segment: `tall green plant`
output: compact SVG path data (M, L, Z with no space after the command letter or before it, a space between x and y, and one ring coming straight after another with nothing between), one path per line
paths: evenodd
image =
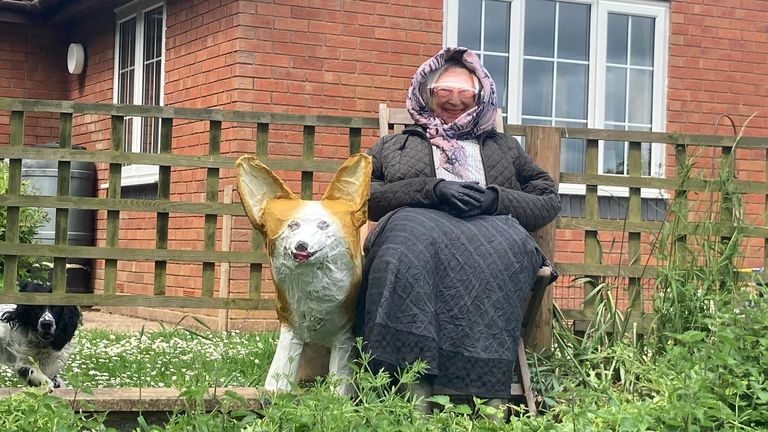
M19 237L18 241L21 243L32 243L42 225L49 221L47 213L41 208L35 208L25 207L20 210L19 215ZM19 277L28 277L34 265L39 261L33 257L23 256L19 258L18 269ZM4 194L8 193L8 163L5 161L0 161L0 194ZM0 242L6 242L7 218L7 207L1 205L0 210ZM32 194L35 192L31 184L22 180L21 187L21 194ZM4 262L0 260L0 281L4 272Z
M742 250L744 224L741 197L734 183L734 152L726 152L720 158L716 178L707 181L708 187L704 194L709 200L695 202L705 207L693 209L690 200L678 199L673 201L668 222L664 225L659 240L658 256L660 264L657 268L656 293L654 300L654 324L653 328L660 340L659 347L663 349L671 336L689 331L708 331L711 320L722 308L733 308L733 298L738 289L738 270L744 258ZM686 175L682 181L689 179L693 164L693 157L684 162L683 171ZM738 144L740 135L736 138L733 148Z

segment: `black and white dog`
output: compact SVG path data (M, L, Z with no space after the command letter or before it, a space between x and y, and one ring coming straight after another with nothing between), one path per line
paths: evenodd
M65 364L74 349L72 340L81 320L81 314L78 306L54 306L1 304L0 309L0 362L13 368L20 378L30 386L54 388L62 387L63 383L58 374ZM20 284L20 292L50 293L51 285L35 282L24 282Z

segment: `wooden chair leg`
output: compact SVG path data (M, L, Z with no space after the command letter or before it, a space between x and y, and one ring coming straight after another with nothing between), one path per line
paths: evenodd
M518 345L518 357L517 362L518 364L517 369L518 369L522 386L522 391L526 400L526 403L530 413L537 416L537 410L535 402L535 398L531 387L530 372L527 363L527 359L525 351L524 341L521 336Z

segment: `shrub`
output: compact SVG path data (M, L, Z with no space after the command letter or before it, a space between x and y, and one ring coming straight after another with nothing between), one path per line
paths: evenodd
M49 220L47 213L41 208L27 208L20 209L19 220L19 242L24 243L32 243L40 227ZM38 260L32 257L23 256L19 258L18 269L19 277L28 277L34 265L38 263ZM7 161L0 161L0 194L4 194L8 193L8 165ZM0 209L0 242L6 242L7 216L7 207L3 206ZM26 181L22 181L21 188L21 194L31 194L35 193L32 186ZM4 273L4 261L0 261L0 282Z

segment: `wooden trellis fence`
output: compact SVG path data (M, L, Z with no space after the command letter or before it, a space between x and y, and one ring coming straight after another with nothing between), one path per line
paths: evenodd
M21 303L273 310L273 301L261 296L262 266L267 262L261 237L253 230L250 251L224 251L216 249L217 217L245 215L239 203L219 202L221 169L233 169L237 155L221 155L222 124L229 122L250 124L257 129L253 150L271 169L301 171L301 196L311 198L314 173L335 171L340 162L315 158L316 127L346 128L349 153L359 152L364 131L378 131L378 119L166 107L136 106L0 98L0 118L9 118L9 140L0 143L0 157L9 160L9 188L7 194L0 196L0 205L7 208L6 240L0 246L5 265L4 289L0 294L0 303ZM641 192L643 188L664 190L674 199L685 200L688 192L717 190L717 179L680 179L669 170L667 179L641 176L641 143L664 143L674 147L679 172L688 155L688 146L711 147L725 152L760 149L765 164L766 139L760 138L742 138L735 150L733 137L507 125L506 133L525 137L528 153L563 183L585 185L584 217L558 217L556 228L583 231L584 253L582 262L560 262L555 245L555 223L535 234L562 274L597 278L619 276L628 278L628 289L641 295L630 296L638 312L643 301L641 280L655 277L654 267L646 265L641 256L641 235L659 232L662 221L643 221L641 217ZM103 246L75 246L66 244L68 212L73 209L100 210L106 212L106 235ZM18 256L53 256L53 294L16 293ZM65 265L67 257L104 260L103 293L71 294L65 292ZM23 244L18 241L20 209L26 207L56 208L55 241L53 245ZM118 247L120 213L130 211L147 212L156 214L156 247L142 249ZM107 195L102 198L68 197L72 160L108 164ZM73 115L94 115L110 117L111 130L109 150L72 150ZM159 165L158 198L150 200L121 199L121 169L124 164ZM160 118L161 125L160 154L124 152L124 125L127 117ZM21 172L23 159L58 161L57 196L21 195ZM154 262L154 295L121 295L116 293L117 269L120 260ZM166 268L169 261L202 263L202 287L199 297L166 296ZM170 213L200 215L205 219L202 250L170 249L168 239ZM59 117L59 149L42 149L24 145L24 119L30 113L53 113ZM215 267L222 263L246 263L250 269L249 287L246 298L214 298ZM170 199L171 167L204 168L206 172L204 202L183 202ZM174 154L173 122L190 120L208 122L208 150L205 156ZM299 159L272 158L267 152L271 129L277 125L300 125L303 130L303 152ZM598 174L598 154L601 140L628 141L628 176ZM598 185L623 187L628 189L626 218L622 220L601 219L598 210ZM585 140L586 155L584 173L560 173L560 140L567 137ZM598 234L605 231L626 233L625 263L608 264L601 261L601 246ZM537 325L533 327L534 346L545 346L551 336L552 289L545 296ZM734 181L740 193L759 195L764 204L768 191L764 176L758 181L738 179ZM745 230L746 235L760 239L765 247L768 236L766 217ZM588 307L565 309L566 318L587 320L592 313ZM766 248L762 248L762 263L768 263Z

